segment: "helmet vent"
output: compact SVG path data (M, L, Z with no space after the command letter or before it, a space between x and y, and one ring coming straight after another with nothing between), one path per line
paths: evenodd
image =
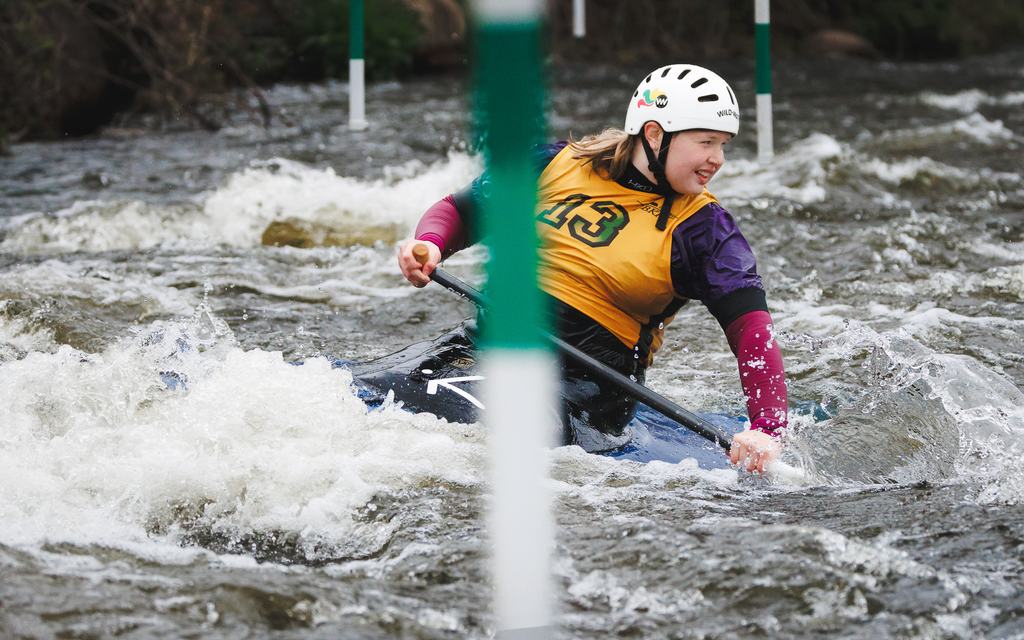
M691 88L696 88L708 82L708 79L705 77L697 80L691 84Z
M639 93L638 89L637 91L635 91L633 96L634 98L638 97Z
M666 67L662 73L661 76L663 78L671 71L671 67Z
M691 69L687 68L688 69L684 69L678 76L677 79L681 80L682 79L688 74L690 73Z
M698 102L711 102L720 100L718 94L709 94L698 97Z
M649 83L653 75L653 72L651 75L647 76L647 77L644 82L647 83Z
M727 85L727 87L732 104L735 105L736 101L733 93L730 86L729 88Z

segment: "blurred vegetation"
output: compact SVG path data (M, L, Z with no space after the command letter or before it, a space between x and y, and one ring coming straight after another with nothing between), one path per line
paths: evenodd
M1024 47L1024 0L777 0L771 4L773 54L783 59L787 55L815 55L822 52L812 47L814 36L825 31L843 31L860 37L869 50L880 56L901 60L921 60L958 57ZM695 0L587 0L587 38L580 40L571 37L572 2L549 0L551 45L557 59L579 62L598 60L605 62L676 59L696 60L725 57L750 57L753 50L754 1L748 0L714 3Z
M259 87L278 81L310 81L347 77L349 0L0 0L0 151L10 141L91 133L125 112L157 113L166 122L217 129L229 114L244 110L266 123L274 117ZM839 53L909 59L956 57L1024 46L1024 0L787 0L772 4L773 50L777 56L820 54L809 46L816 34L832 31L832 53L838 52L836 29L863 43ZM695 0L587 0L587 39L571 38L571 1L548 0L547 47L553 61L613 64L652 60L749 56L753 48L753 2L749 0L711 4ZM367 78L377 80L464 61L467 48L463 15L469 0L365 0Z
M42 138L89 133L108 123L114 114L127 110L154 112L171 121L186 120L210 130L218 129L227 111L251 110L254 117L267 122L273 117L259 86L282 80L314 80L345 76L348 62L348 0L21 0L0 0L0 141L30 137ZM419 17L400 0L369 0L366 4L365 48L373 53L366 65L368 79L382 79L409 70L420 30ZM236 86L246 88L252 100L225 91Z
M852 31L864 37L885 55L893 58L917 60L958 57L1024 47L1024 3L1020 0L847 0L840 2L833 0L795 0L795 4L804 4L808 11L828 19L830 25Z

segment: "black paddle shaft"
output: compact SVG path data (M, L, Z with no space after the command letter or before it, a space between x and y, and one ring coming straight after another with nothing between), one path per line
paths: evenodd
M718 445L727 451L731 448L732 436L689 411L622 374L555 336L545 332L545 337L553 343L560 352L578 364L582 365L596 375L615 385L631 397L645 404L686 427L698 435ZM487 304L483 295L465 282L438 268L430 275L431 279L453 292L471 301L479 307L486 308Z

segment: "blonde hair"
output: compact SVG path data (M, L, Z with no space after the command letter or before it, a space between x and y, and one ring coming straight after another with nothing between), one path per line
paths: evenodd
M576 141L570 134L569 144L574 154L573 158L586 160L593 170L606 179L616 180L623 177L631 161L634 147L638 136L631 136L621 129L609 128L598 134L586 136Z

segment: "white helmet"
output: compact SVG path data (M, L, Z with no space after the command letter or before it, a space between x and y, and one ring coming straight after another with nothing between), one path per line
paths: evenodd
M737 134L739 129L739 109L734 93L725 80L713 72L700 66L685 64L663 66L653 72L640 82L628 108L625 120L625 131L629 134L639 134L646 122L655 121L667 132L672 132L693 129L704 129Z

